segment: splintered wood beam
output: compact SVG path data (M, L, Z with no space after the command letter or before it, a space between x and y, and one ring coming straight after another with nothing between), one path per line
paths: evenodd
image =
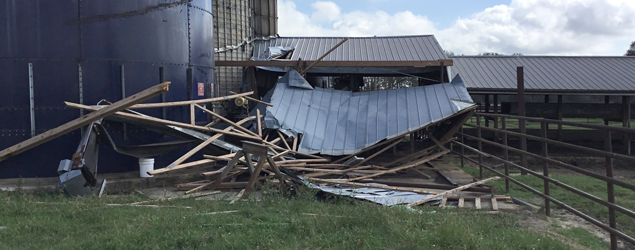
M276 130L276 131L279 136L279 137L284 144L287 148L288 150L292 150L292 149L286 141L284 137L280 131L278 130Z
M228 96L196 100L184 101L171 102L159 103L137 104L130 107L132 109L154 108L161 107L165 107L184 106L189 105L193 103L197 104L214 102L234 99L240 97L248 96L253 94L253 90L249 92L247 92Z
M171 169L166 168L156 169L158 170L149 171L148 174L155 175L163 174L168 172L185 169L194 167L198 166L211 164L217 162L213 160L203 159L205 160L202 160L191 162L186 163L179 165L176 166Z
M179 158L175 161L166 167L148 172L148 174L154 175L155 174L160 174L164 173L169 172L176 169L183 169L183 167L179 168L176 167L186 160L190 158L191 156L210 144L215 140L219 138L223 134L218 134L211 137L194 148L184 155ZM244 123L254 119L254 117L248 117L235 124L239 126ZM229 127L221 131L227 131L231 129L231 125L230 127ZM227 157L231 157L235 154L224 155Z
M95 121L116 113L129 107L159 95L168 91L169 89L170 82L166 82L154 86L112 104L107 107L91 113L66 123L60 126L33 137L10 147L0 151L0 161L3 161L11 157L21 153L72 131L78 129Z
M194 104L190 104L190 124L192 125L196 125L195 118L195 108Z
M395 140L399 139L400 138L396 138L394 139L385 141L374 145L364 149L356 153L344 157L332 162L333 163L340 163L348 159L373 149L384 145L392 142Z
M419 200L411 203L407 204L408 207L416 206L433 200L446 195L453 194L453 193L461 191L474 186L481 185L490 181L497 180L501 178L499 177L493 177L486 179L472 183L450 190ZM479 201L480 203L480 198Z
M425 163L440 157L450 152L451 151L447 150L431 155L430 155L416 162L404 165L398 167L383 171L379 173L369 175L355 178L349 179L349 181L354 181L379 176L384 174L393 173L402 170L414 167Z
M443 150L447 150L447 148L438 140L427 130L425 130L425 133L428 137L430 139L441 149Z
M370 156L366 158L360 162L353 166L354 167L361 166L362 164L367 162L384 152L390 149L403 141L404 137L403 136L401 137L391 144L387 146L381 150Z
M341 170L337 170L332 172L324 173L314 173L303 175L306 177L311 177L313 178L318 177L331 175L338 174L346 173L355 171L360 170L366 169L373 168L373 166L360 166L362 167L357 167Z
M193 105L207 113L212 115L221 120L231 125L235 128L244 132L250 135L258 138L261 139L261 137L253 132L241 126L222 116L197 104L193 104Z
M436 144L435 146L431 146L427 148L406 156L402 157L391 162L386 164L382 164L382 166L386 167L391 166L400 162L404 162L403 161L415 159L423 156L430 153L428 152L430 151L436 147ZM451 139L447 141L450 142L448 141L453 140Z
M315 61L311 63L308 67L304 68L301 72L298 72L302 75L303 75L311 68L321 61L332 52L342 45L344 43L349 40L348 36L347 38L345 38L333 47L328 51L326 52L320 57Z
M262 137L262 128L260 116L260 110L258 109L256 109L257 117L258 117L257 120L257 129L259 137L263 138Z
M229 132L229 130L223 130L201 126L193 125L186 123L177 122L173 121L156 118L148 116L144 116L123 112L116 112L115 115L131 118L157 123L159 124L170 125L204 131L218 133L240 137L254 140L261 141L262 139L258 137L239 133ZM95 111L108 106L98 108L91 106L73 103L69 102L64 103L69 107L83 109ZM250 120L255 118L253 117L249 117Z

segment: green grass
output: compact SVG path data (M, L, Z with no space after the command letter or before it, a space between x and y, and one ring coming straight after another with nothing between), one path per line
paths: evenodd
M558 226L554 228L556 232L571 239L576 239L577 243L588 248L596 250L600 250L609 248L610 244L603 241L600 238L586 230L581 228L563 228Z
M420 207L421 212L395 207L386 207L364 202L336 197L325 201L316 199L312 191L302 190L301 194L291 199L279 197L276 193L269 194L261 201L247 201L230 204L225 201L196 200L192 199L154 202L154 204L192 207L192 209L177 208L105 207L109 203L125 203L145 200L139 195L109 196L102 198L67 198L60 194L33 195L14 193L0 193L0 226L7 227L0 230L1 249L569 249L567 245L544 234L528 231L518 224L514 215L478 215L466 209L440 209L436 207ZM238 210L236 214L199 215L203 213Z
M564 203L608 224L608 208L581 196L568 191L563 188L550 184L550 193L552 197ZM606 201L608 196L606 182L591 177L574 175L558 174L551 174L550 177L600 198ZM505 193L505 182L503 179L487 183L494 186L495 193L500 194L505 194L529 202L538 198L535 194L513 183L510 183L510 193ZM635 191L618 186L615 186L615 196L616 204L631 210L635 209ZM635 219L616 211L616 218L618 229L628 235L635 236ZM513 177L517 180L539 191L543 191L543 180L530 175ZM583 244L583 242L594 242L607 248L608 244L603 242L596 237L591 239L586 235L573 233L565 235L574 236L582 244L593 248L594 244ZM473 176L478 176L479 170L475 168L466 167L462 169ZM494 174L484 169L484 178L494 176ZM450 160L459 167L460 163ZM552 204L552 208L558 208L558 206ZM635 181L627 181L631 183L635 183Z

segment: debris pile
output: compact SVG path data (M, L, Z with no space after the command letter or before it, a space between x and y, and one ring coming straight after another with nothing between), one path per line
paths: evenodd
M492 199L492 210L498 197L491 194L491 189L476 186L493 179L477 181L458 168L439 159L450 151L446 146L453 139L453 135L474 112L475 107L459 77L450 83L400 89L356 93L329 89L313 88L296 70L290 70L262 100L250 96L254 92L236 93L228 96L205 99L174 102L139 104L145 100L167 91L168 83L156 86L115 103L104 101L92 106L66 102L68 107L92 111L89 114L0 152L1 161L73 130L84 127L79 147L70 160L62 160L58 169L61 187L70 195L84 195L103 190L106 181L97 179L97 155L99 143L105 143L119 153L136 157L142 160L163 154L192 143L197 145L165 167L146 172L153 176L176 173L188 169L192 172L199 168L202 180L178 184L177 188L189 195L204 190L236 189L241 191L236 199L246 198L257 188L267 182L285 191L303 185L333 194L355 197L386 205L406 204L412 206L434 201L442 206L454 198L461 207L466 198L475 200L475 207L481 207L480 198ZM105 121L141 126L180 139L159 143L134 146L117 145L103 125ZM249 100L258 103L247 117L236 121L207 108L209 103L233 100L242 105ZM137 111L142 109L190 106L190 122L186 123L149 116ZM195 114L199 109L214 120L206 125L197 124Z

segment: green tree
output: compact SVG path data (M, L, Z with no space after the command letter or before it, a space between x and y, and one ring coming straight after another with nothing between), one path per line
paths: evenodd
M625 55L626 56L635 56L635 41L633 41L630 46L630 47L627 51Z

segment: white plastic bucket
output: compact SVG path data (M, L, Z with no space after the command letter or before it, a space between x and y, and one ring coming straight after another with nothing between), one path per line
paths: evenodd
M145 178L152 177L152 175L149 175L148 172L154 170L154 158L139 158L140 177Z

